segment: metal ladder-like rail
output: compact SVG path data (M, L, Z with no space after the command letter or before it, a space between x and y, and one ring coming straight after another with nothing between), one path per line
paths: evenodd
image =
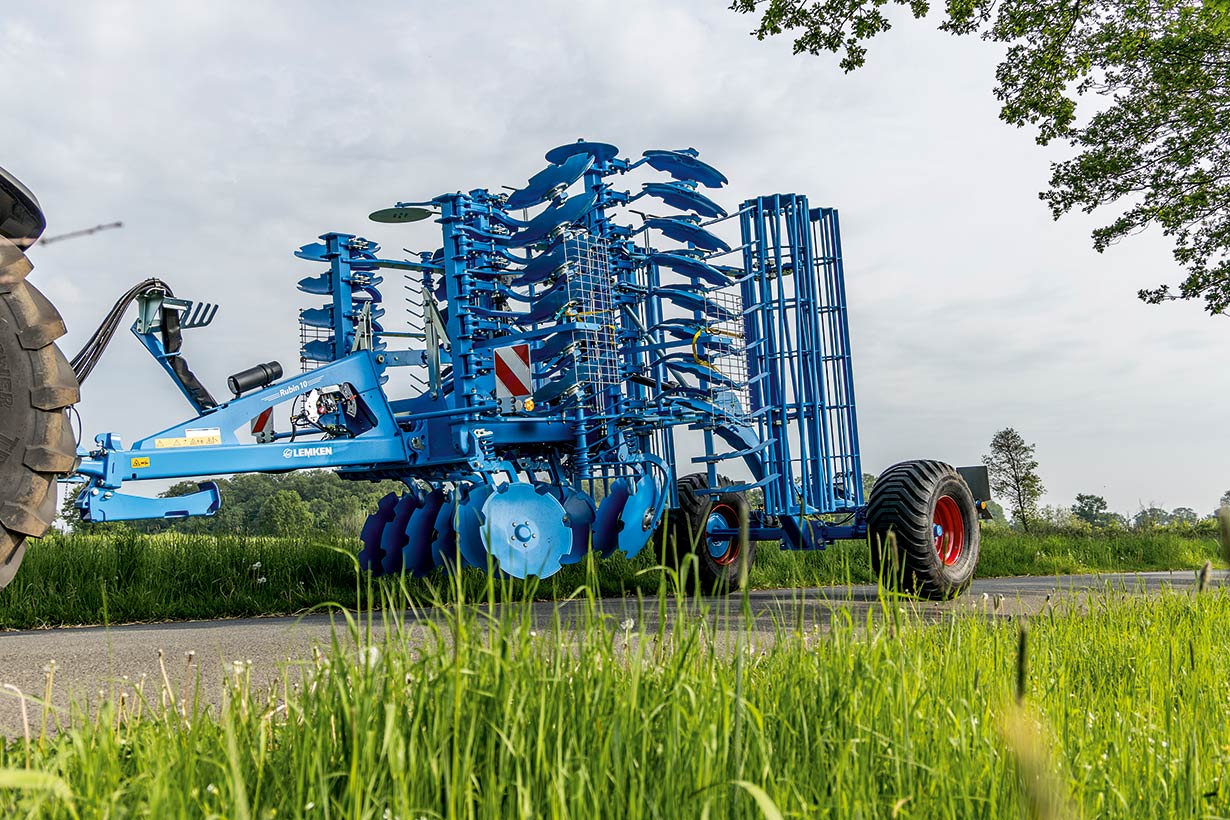
M766 512L788 515L854 512L863 505L854 390L837 211L829 208L811 209L803 195L775 195L746 202L741 215L745 277L742 284L748 361L748 393L751 423L766 444L762 457L766 474L777 474L765 487Z

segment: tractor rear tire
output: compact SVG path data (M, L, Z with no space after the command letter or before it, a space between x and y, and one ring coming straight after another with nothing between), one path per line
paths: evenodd
M702 492L709 486L706 474L691 474L677 480L679 508L668 511L666 529L663 539L663 561L669 567L685 570L690 587L705 594L739 591L742 587L755 558L756 544L743 535L725 539L706 538L705 533L711 527L717 527L746 530L749 513L749 505L743 493L727 492L714 496ZM733 482L720 475L719 486L731 486ZM686 560L691 554L697 558L694 565Z
M49 529L57 514L56 476L73 471L78 464L74 434L65 409L79 400L79 388L71 366L54 342L66 332L60 314L40 292L24 281L32 266L17 241L0 234L0 590L13 579L25 553L26 539L40 537Z
M873 487L867 511L872 568L885 583L929 599L942 600L953 598L968 587L973 578L980 551L980 527L974 499L968 485L952 466L936 461L909 461L893 465L880 475Z

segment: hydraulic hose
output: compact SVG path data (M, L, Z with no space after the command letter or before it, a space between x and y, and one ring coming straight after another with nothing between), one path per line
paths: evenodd
M70 362L78 383L81 384L96 366L106 348L123 322L127 308L141 296L154 292L159 292L169 296L174 296L170 286L158 278L149 278L133 287L118 299L97 329Z

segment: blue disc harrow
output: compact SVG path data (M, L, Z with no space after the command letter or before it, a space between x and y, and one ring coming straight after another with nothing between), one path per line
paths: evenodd
M353 480L399 479L406 490L384 496L360 532L359 563L370 573L420 575L471 566L517 578L548 577L589 555L637 557L653 543L699 557L702 570L736 585L757 542L780 541L788 548L820 548L834 540L905 529L928 515L898 503L891 481L881 504L864 502L838 213L792 193L728 200L726 176L692 149L652 149L633 159L609 143L582 140L553 148L518 188L477 188L389 204L370 213L374 223L417 249L390 255L368 237L330 231L294 252L306 266L296 288L313 302L300 310L300 372L289 375L274 361L232 375L231 397L218 402L186 367L181 332L209 324L216 309L173 297L161 282L133 291L139 315L132 331L162 365L196 412L127 448L112 432L98 435L69 480L85 483L76 505L87 521L213 514L222 502L214 484L177 499L149 499L122 491L127 482L240 472L327 468ZM918 530L910 578L945 577L944 594L967 584L978 547L974 530L957 540L952 528L986 507L985 475L915 467L900 480L926 483L962 513Z

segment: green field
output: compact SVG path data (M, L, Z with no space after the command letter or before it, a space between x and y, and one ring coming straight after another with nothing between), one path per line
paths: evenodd
M67 624L117 623L295 613L327 602L356 607L355 542L274 538L165 534L147 535L121 531L95 535L51 536L32 545L16 581L0 592L0 630ZM1195 570L1207 560L1221 561L1214 535L1159 533L1084 534L1066 533L1031 535L987 528L978 574L988 576L1158 569ZM754 588L773 588L873 582L865 543L845 542L819 553L797 553L761 548L749 580ZM570 567L550 579L532 584L532 593L541 598L563 598L586 586L602 595L657 594L663 577L648 549L633 562L616 557L585 566ZM417 601L431 601L448 581L443 573L407 585ZM467 570L462 577L469 597L481 595L487 584L484 574ZM514 596L526 595L525 584L511 584Z
M1023 705L1017 705L1019 622L965 615L928 625L915 617L910 603L889 597L864 623L836 616L830 633L806 623L782 625L774 639L715 641L704 617L682 612L673 631L644 633L643 626L587 614L563 636L534 631L526 607L509 607L495 620L476 607L448 607L426 639L410 641L394 626L381 643L368 643L357 623L358 653L341 650L287 669L269 690L255 691L243 666L235 668L221 709L202 707L189 687L122 684L110 702L57 727L32 707L30 736L15 738L0 755L0 816L9 817L537 817L1013 817L1032 801L1059 801L1046 810L1112 817L1228 816L1230 806L1230 595L1218 592L1145 598L1095 597L1086 611L1046 610L1030 618ZM410 604L409 596L384 589L388 613ZM689 607L683 599L662 597L659 606Z

